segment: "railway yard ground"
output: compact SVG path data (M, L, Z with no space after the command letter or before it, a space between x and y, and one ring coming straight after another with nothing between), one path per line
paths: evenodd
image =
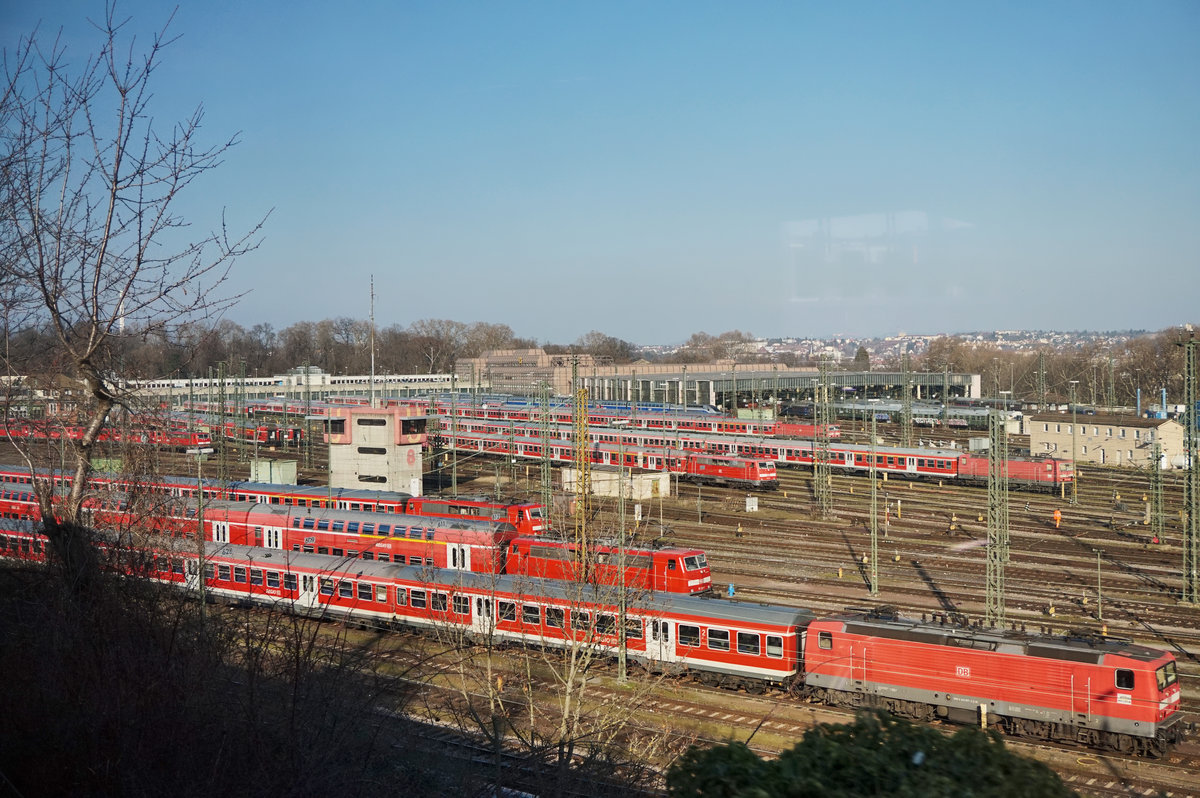
M809 469L779 469L779 490L752 494L758 510L749 510L746 490L682 483L674 496L640 503L640 521L631 525L630 543L655 542L706 550L716 591L735 600L787 604L825 612L890 605L909 617L941 615L977 624L984 618L988 495L987 488L894 479L877 483L878 594L871 594L870 485L868 478L834 473L832 513L820 518ZM1010 740L1009 745L1052 766L1081 795L1200 796L1200 627L1200 608L1181 602L1183 556L1181 546L1183 482L1179 472L1164 473L1165 529L1157 540L1146 522L1151 478L1142 470L1081 466L1077 497L1009 491L1010 558L1006 573L1006 622L1030 632L1110 634L1176 653L1186 719L1194 728L1185 741L1160 760L1137 760L1085 750L1048 747ZM631 723L634 733L669 736L676 742L662 747L664 757L693 741L749 740L754 748L767 755L786 749L813 723L847 721L846 713L777 696L715 691L695 682L659 681ZM461 457L457 464L459 495L482 494L539 500L538 467ZM597 536L612 536L617 528L617 500L596 497L591 525ZM195 459L163 455L162 473L187 473L195 468ZM398 635L387 656L402 659L415 638ZM625 691L606 670L597 676L601 691ZM301 481L323 485L323 468L301 468ZM245 478L245 456L230 455L231 477ZM555 504L550 520L562 529L575 522ZM438 721L436 702L426 701L424 716ZM294 452L258 452L262 455L297 460ZM628 501L627 518L633 520L636 502ZM440 480L427 477L427 491Z
M890 605L909 617L943 615L976 624L984 618L988 495L987 488L894 479L877 483L878 596L870 592L870 480L834 473L832 514L820 519L814 496L811 470L780 468L778 491L748 494L745 490L681 484L677 496L643 503L633 540L705 549L711 566L715 591L737 600L789 604L825 612ZM1181 546L1183 483L1180 472L1164 473L1165 529L1157 541L1146 521L1151 487L1146 471L1082 466L1076 497L1009 491L1010 560L1006 570L1006 618L1010 625L1033 632L1113 635L1174 652L1178 660L1185 717L1195 728L1200 720L1200 608L1181 602L1183 557ZM1200 796L1200 733L1199 729L1161 761L1136 761L1091 752L1009 743L1049 764L1082 794ZM717 741L752 738L767 754L784 746L810 724L838 716L831 709L785 706L768 698L671 687L663 705L674 729L690 728L681 718L693 719L702 736ZM460 493L496 493L498 478L500 492L537 500L536 468L459 462ZM596 529L616 530L617 500L596 499ZM756 500L758 511L747 511L747 497ZM627 502L627 518L634 517L633 502Z

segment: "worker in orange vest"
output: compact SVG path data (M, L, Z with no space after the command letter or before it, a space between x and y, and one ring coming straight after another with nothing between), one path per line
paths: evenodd
M1055 509L1053 517L1054 517L1054 521L1055 529L1059 529L1062 517L1061 510Z

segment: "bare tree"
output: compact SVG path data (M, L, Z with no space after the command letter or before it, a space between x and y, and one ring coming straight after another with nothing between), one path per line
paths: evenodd
M70 440L67 458L74 475L73 488L52 513L50 491L39 485L44 519L48 536L67 572L83 578L90 558L80 510L94 450L115 408L133 405L118 356L123 338L156 336L192 318L218 318L237 298L226 282L234 259L256 247L261 221L244 234L230 234L223 219L216 229L190 241L184 238L187 224L177 211L181 195L198 178L219 165L235 137L209 147L199 142L203 109L165 130L151 115L151 80L170 41L165 25L143 53L137 51L111 3L103 19L94 25L102 41L98 52L73 70L62 41L42 42L36 32L20 41L14 57L6 60L2 111L4 145L0 211L7 322L42 326L53 332L52 351L39 353L38 361L11 362L5 350L5 372L41 376L60 396L69 394L84 434ZM25 452L28 465L35 466L31 451Z

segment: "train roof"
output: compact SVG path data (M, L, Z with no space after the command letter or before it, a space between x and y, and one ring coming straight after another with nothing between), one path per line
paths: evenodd
M888 608L881 608L873 612L857 612L837 616L833 619L844 623L847 632L907 641L1093 664L1099 664L1106 655L1116 655L1148 662L1161 658L1163 651L1135 644L1124 638L1108 637L1086 632L1072 632L1062 636L1035 635L1020 631L991 628L977 628L933 621L902 618Z
M267 550L235 544L207 543L206 555L249 560L263 567L296 568L328 573L333 577L390 580L396 579L426 583L432 588L462 587L474 590L490 591L515 597L527 596L532 601L547 598L558 600L615 604L616 598L611 587L590 583L550 580L521 576L500 575L371 561L290 551ZM815 613L806 609L715 598L697 597L682 594L639 591L629 605L630 613L648 615L692 615L713 620L782 626L803 627L816 618Z
M425 526L458 530L493 530L499 528L516 529L505 519L481 519L470 517L445 517L414 514L379 513L375 512L346 510L334 508L304 507L256 502L216 501L208 504L205 508L244 510L277 517L279 526L291 526L290 518L305 518L354 521L362 523L387 524L393 526Z

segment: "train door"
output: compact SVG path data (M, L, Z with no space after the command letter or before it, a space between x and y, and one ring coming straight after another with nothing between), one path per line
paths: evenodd
M867 689L867 664L870 657L869 646L864 642L858 646L850 645L850 654L851 676L855 691L864 693Z
M311 575L301 575L300 578L297 602L301 607L310 608L317 606L317 601L316 578Z
M458 570L470 570L470 546L459 543L451 543L447 545L447 567Z
M916 461L917 457L910 456L905 458L905 472L909 474L915 475L917 474Z
M264 527L264 531L263 544L265 548L281 550L283 547L283 530L280 528L268 527Z
M495 627L494 614L494 602L490 596L475 597L476 610L469 625L472 632L485 635L491 634Z
M662 619L652 619L649 624L649 639L647 643L647 657L651 662L672 663L677 661L675 654L671 625L670 621Z
M1076 722L1086 723L1091 716L1091 678L1077 672L1071 674L1071 696L1072 710Z
M212 541L216 543L229 543L229 524L226 522L212 522L211 527Z

